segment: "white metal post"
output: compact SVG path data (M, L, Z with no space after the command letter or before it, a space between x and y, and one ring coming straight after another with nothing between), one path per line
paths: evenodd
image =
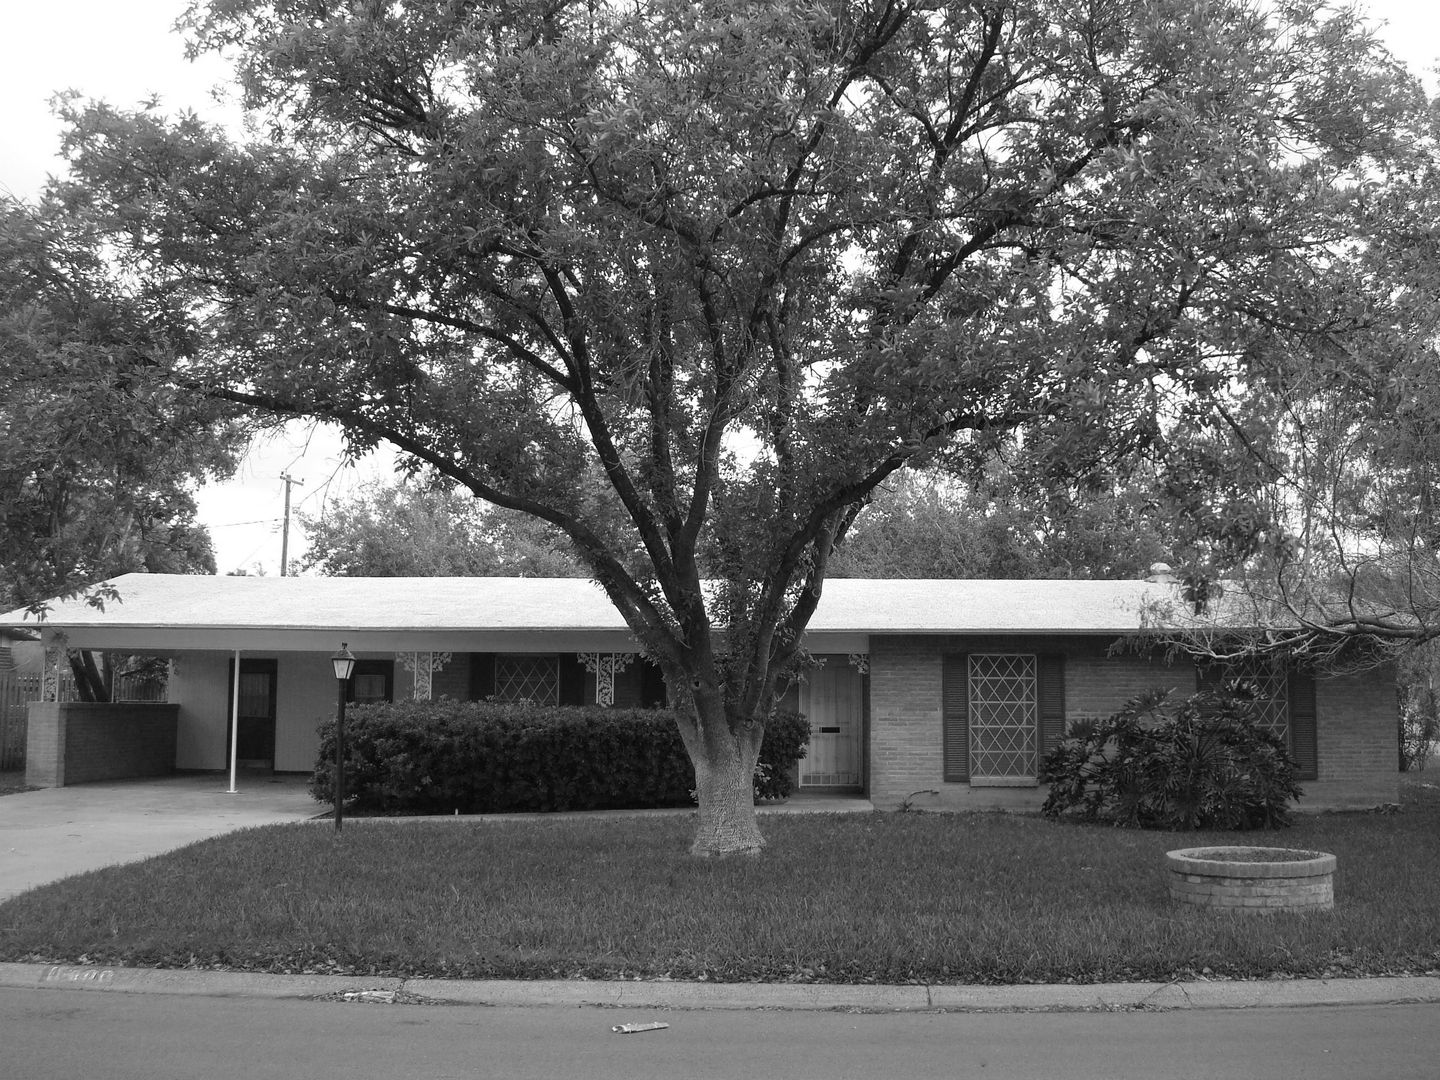
M231 731L229 758L229 786L228 793L233 794L238 793L236 785L238 749L238 727L240 696L240 650L236 649L234 653L234 668L232 694Z

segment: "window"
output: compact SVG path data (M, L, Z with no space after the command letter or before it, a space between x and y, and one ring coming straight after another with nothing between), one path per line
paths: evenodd
M495 657L495 681L494 698L499 701L559 704L559 657L554 655L500 654Z
M978 653L945 655L942 666L942 699L944 778L947 782L967 782L977 786L1029 786L1038 782L1040 756L1062 737L1065 723L1063 657L1019 652Z
M354 700L358 703L374 702L387 700L386 683L385 676L379 672L369 674L358 674L354 676Z
M1255 691L1258 699L1257 722L1283 739L1297 767L1297 777L1302 780L1315 780L1318 776L1318 737L1315 686L1312 676L1289 669L1283 661L1269 657L1248 657L1197 668L1197 687L1202 690L1220 688L1234 682L1243 682Z
M358 659L349 684L347 700L359 704L392 701L393 695L394 662L390 660L372 659Z
M969 771L972 782L984 778L999 780L1034 778L1038 709L1036 693L1036 656L1016 654L973 654L969 658L968 685L970 738L969 743Z

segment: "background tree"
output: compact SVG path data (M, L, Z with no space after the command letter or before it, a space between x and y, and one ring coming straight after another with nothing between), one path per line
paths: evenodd
M146 325L143 305L119 293L90 236L60 221L60 208L53 202L34 208L0 198L0 528L0 607L8 609L89 591L96 604L109 598L91 587L126 572L215 573L210 537L197 520L193 493L201 477L232 472L237 433L216 421L214 406L185 401L171 388L149 381L149 356L164 332ZM116 658L72 650L71 664L82 700L110 700Z
M537 519L491 508L451 488L436 489L405 482L387 485L376 482L364 487L347 500L330 502L318 516L300 515L309 542L299 563L300 568L329 576L515 576L566 577L585 576L585 569L556 545Z
M1231 398L1210 424L1174 452L1173 491L1189 491L1190 521L1222 550L1235 585L1229 607L1248 620L1257 614L1278 628L1268 643L1317 660L1358 665L1397 660L1440 636L1440 360L1440 310L1435 303L1440 236L1436 228L1440 174L1429 156L1391 163L1391 171L1356 199L1366 230L1355 242L1356 258L1337 268L1337 288L1360 315L1341 333L1290 336L1289 347L1264 381ZM1428 154L1435 145L1434 131L1419 135ZM1226 646L1244 650L1246 643L1231 638Z
M831 559L830 577L987 578L1137 578L1147 576L1152 565L1170 559L1158 497L1136 482L1109 484L1098 478L1081 488L1029 484L997 464L966 485L935 471L901 473L877 490L873 501L857 518Z
M1295 336L1344 334L1363 314L1335 284L1365 225L1356 194L1424 150L1424 96L1350 16L1313 3L1260 6L1237 0L1072 3L1068 0L824 0L652 0L440 5L220 0L191 13L195 48L229 50L261 141L241 148L191 118L72 108L67 206L110 231L129 273L183 320L184 347L155 351L172 384L249 411L334 420L357 451L384 440L483 499L560 529L689 709L681 733L697 769L700 853L759 850L750 782L766 716L796 663L833 551L875 488L906 466L940 458L965 471L1017 429L1057 482L1082 479L1213 415L1218 400L1265 378Z

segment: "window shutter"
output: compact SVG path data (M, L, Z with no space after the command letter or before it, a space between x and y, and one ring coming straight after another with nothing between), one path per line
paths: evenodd
M968 782L968 654L949 654L942 657L943 781L948 782Z
M1314 676L1293 669L1288 676L1289 717L1289 738L1291 755L1297 766L1297 779L1308 781L1318 780L1318 734L1316 690Z
M495 657L493 653L471 653L469 697L473 701L479 701L493 697L495 690Z
M1042 763L1048 752L1063 739L1066 725L1064 671L1064 657L1060 655L1042 655L1037 658L1037 680L1038 712L1040 728L1040 758Z
M586 701L586 688L587 678L592 679L575 653L563 653L558 655L558 704L575 706L584 705Z

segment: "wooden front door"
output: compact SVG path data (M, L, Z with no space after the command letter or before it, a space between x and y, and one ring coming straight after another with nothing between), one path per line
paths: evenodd
M800 710L811 722L811 734L806 755L799 763L799 783L802 788L837 788L860 789L863 783L861 746L864 724L864 677L841 657L832 657L826 666L809 670L800 689Z
M273 769L275 754L277 661L273 659L240 659L237 755L238 764L254 768ZM230 672L231 698L229 704L231 717L237 716L234 707L234 662L232 658ZM231 728L227 723L226 761L228 766Z

